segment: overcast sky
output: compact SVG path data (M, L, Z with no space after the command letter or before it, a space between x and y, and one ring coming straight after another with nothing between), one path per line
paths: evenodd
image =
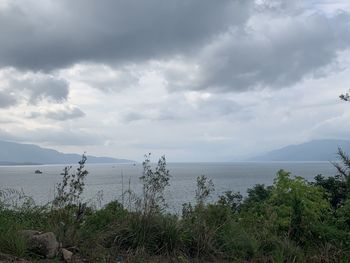
M350 104L339 100L338 96L350 88L350 0L219 0L73 0L0 0L0 139L26 143L32 143L66 152L75 152L142 160L144 154L150 152L156 157L166 154L168 161L227 161L292 144L327 138L350 139Z

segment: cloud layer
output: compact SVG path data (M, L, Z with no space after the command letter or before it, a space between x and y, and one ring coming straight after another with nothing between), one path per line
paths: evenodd
M344 137L350 130L340 124L350 120L346 104L337 101L338 95L349 88L350 42L350 4L345 1L322 0L312 5L307 1L224 0L220 1L202 0L147 1L129 0L79 0L75 1L19 0L2 0L0 4L0 138L42 144L66 151L80 151L89 150L93 153L136 159L149 151L170 156L174 160L231 160L238 156L316 138Z
M33 70L52 70L85 61L118 63L163 57L168 57L178 53L195 51L195 45L200 45L208 41L217 34L226 30L233 25L244 23L248 16L252 0L242 1L223 0L218 2L207 0L196 0L192 1L178 0L165 3L161 0L140 1L136 0L125 1L121 0L87 1L25 1L9 1L0 11L0 31L2 35L2 40L0 46L1 65Z

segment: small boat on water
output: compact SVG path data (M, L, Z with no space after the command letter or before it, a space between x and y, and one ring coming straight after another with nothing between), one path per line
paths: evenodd
M43 172L39 170L35 170L35 174L42 174Z

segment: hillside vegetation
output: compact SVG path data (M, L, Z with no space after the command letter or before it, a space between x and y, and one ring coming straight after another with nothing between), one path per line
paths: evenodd
M143 166L144 170L140 180L143 186L142 196L138 196L129 189L124 193L122 202L114 201L98 209L82 200L81 195L84 190L84 180L88 174L84 167L86 156L81 160L77 171L72 172L69 167L64 168L62 181L57 187L55 200L44 206L36 206L31 198L15 191L4 189L0 191L0 252L17 256L32 261L42 260L42 256L29 249L28 244L22 234L23 230L34 230L54 232L64 248L68 248L76 255L88 262L349 262L350 254L350 201L349 197L350 185L350 161L347 155L340 150L339 155L344 165L336 165L338 172L334 177L325 178L320 175L316 176L314 182L309 182L300 177L295 177L283 170L278 171L272 186L257 185L247 191L247 195L244 199L241 194L229 191L222 194L217 201L211 203L207 202L215 187L210 179L203 176L197 178L197 186L194 203L183 204L182 216L169 214L166 209L166 201L163 194L171 182L171 177L166 165L165 157L161 157L155 169L150 166L150 155L146 156ZM51 262L56 262L61 260L59 255Z

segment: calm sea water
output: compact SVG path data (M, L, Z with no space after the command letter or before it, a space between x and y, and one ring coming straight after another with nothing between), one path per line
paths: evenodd
M171 210L176 212L180 212L182 202L192 202L195 194L196 180L197 176L204 175L212 179L215 185L215 193L213 198L217 195L227 190L238 191L245 195L247 189L257 184L272 185L276 172L280 169L285 169L295 175L301 176L311 181L317 174L321 174L325 176L333 176L336 172L335 168L328 162L252 162L234 162L232 163L168 163L168 167L171 175L170 186L166 193L167 201ZM139 178L142 173L142 165L138 164L134 165L130 164L90 164L85 166L89 172L86 181L85 199L100 200L102 204L115 199L122 200L121 196L122 190L128 190L130 180L130 188L136 192L140 192L141 187L139 182ZM61 173L65 165L43 165L39 166L0 166L0 188L13 188L18 190L22 190L27 194L33 197L36 202L43 204L53 199L55 186L62 178ZM33 172L39 168L43 173L38 175Z

